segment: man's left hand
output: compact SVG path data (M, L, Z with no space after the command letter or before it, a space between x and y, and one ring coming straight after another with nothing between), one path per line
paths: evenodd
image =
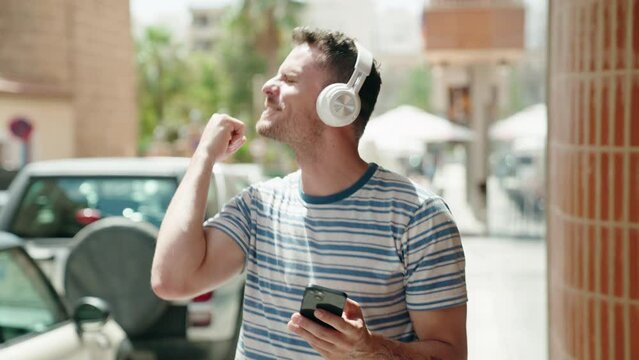
M351 299L347 299L342 317L337 316L327 311L317 309L314 314L319 319L333 327L333 329L320 325L298 313L294 313L288 323L288 329L304 339L326 359L369 359L374 352L375 342L374 337L366 326L360 305Z

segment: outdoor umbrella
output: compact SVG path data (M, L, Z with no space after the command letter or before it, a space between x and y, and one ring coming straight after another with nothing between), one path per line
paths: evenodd
M370 120L362 137L362 143L373 143L381 150L400 152L413 152L417 150L423 151L423 145L427 143L432 143L456 141L468 141L472 139L473 135L472 131L462 126L453 123L443 118L409 105L403 105ZM420 143L422 146L415 146Z
M490 137L494 140L507 141L512 141L521 138L545 138L547 131L547 112L545 104L536 104L525 109L509 117L495 123L489 130Z

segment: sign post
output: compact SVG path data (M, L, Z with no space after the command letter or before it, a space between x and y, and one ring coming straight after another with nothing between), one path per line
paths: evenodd
M11 133L15 136L20 139L21 143L21 160L20 164L23 168L30 160L30 144L29 140L33 131L33 126L30 121L26 118L22 117L16 117L10 121L9 126Z

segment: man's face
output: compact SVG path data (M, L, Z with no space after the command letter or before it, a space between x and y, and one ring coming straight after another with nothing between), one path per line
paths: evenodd
M262 91L265 95L265 109L256 125L257 132L261 135L270 138L292 145L298 144L303 145L310 144L319 137L324 127L316 112L316 99L323 88L327 83L328 77L326 71L319 66L316 60L320 54L317 50L304 43L294 48L280 66L278 73L264 84Z

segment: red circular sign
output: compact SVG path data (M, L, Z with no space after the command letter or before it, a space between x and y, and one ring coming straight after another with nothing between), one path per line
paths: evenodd
M11 120L9 126L11 133L23 141L28 141L30 137L33 130L33 127L30 121L25 118L16 118Z

